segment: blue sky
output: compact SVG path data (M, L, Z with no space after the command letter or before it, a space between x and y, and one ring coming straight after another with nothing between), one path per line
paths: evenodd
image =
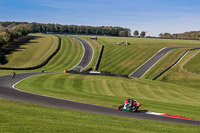
M81 25L102 26L119 26L129 28L133 31L136 30L143 31L147 31L147 35L158 36L158 34L162 32L177 33L186 32L184 31L200 30L200 0L0 0L0 21L20 21L33 22L48 23L71 24Z

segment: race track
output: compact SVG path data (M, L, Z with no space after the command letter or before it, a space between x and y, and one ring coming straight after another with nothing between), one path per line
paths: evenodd
M164 48L159 51L153 56L143 64L134 71L128 76L132 77L141 78L147 71L148 73L148 69L149 71L157 62L163 58L166 54L175 49L184 48L189 48L187 47L168 47Z
M117 116L124 117L142 119L159 121L168 122L179 123L192 125L196 125L200 126L200 121L173 118L164 116L158 116L150 114L138 113L132 113L123 111L119 111L115 109L111 108L94 105L83 103L76 102L62 99L45 96L40 95L22 91L15 88L14 89L14 85L24 79L38 74L43 74L38 72L39 73L25 73L17 74L15 78L12 78L11 75L0 76L0 98L9 100L14 101L36 104L54 107L67 109L81 111L95 113L107 115ZM88 59L88 63L89 61L93 57L89 58L84 58L83 56L82 60ZM86 63L82 66L87 66L87 64ZM87 62L85 61L80 61L80 63L82 62ZM87 50L86 46L84 50Z
M92 61L94 53L93 47L89 44L90 43L85 40L77 37L73 37L73 36L71 37L79 41L82 45L84 49L84 53L82 58L79 63L75 66L74 67L78 66L81 67L82 67L82 69L86 68L90 63Z
M111 108L94 105L82 103L61 99L35 94L30 93L22 91L12 88L13 85L23 79L34 75L40 74L42 73L20 73L22 74L17 74L15 78L12 78L11 75L1 76L0 79L0 98L9 100L14 101L36 104L54 107L67 109L81 111L87 112L96 113L107 115L117 116L124 117L142 119L159 121L170 122L186 124L195 125L199 125L200 127L200 121L188 120L184 119L180 119L162 116L158 116L149 114L139 113L132 113L124 111L119 111L115 109Z

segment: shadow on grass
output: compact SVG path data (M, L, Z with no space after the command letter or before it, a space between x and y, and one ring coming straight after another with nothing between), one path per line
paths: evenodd
M1 53L0 51L0 65L5 65L10 61L6 58L6 54L7 55L13 54L13 52L21 51L25 49L26 48L22 48L23 45L28 45L32 43L38 43L37 41L33 41L31 40L35 40L39 38L44 38L40 36L28 36L19 40L16 40L10 43L4 48L3 49ZM31 41L33 42L30 42Z

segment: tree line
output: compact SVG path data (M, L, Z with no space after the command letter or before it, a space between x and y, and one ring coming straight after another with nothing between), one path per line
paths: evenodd
M29 24L17 24L17 25L13 23L13 24L8 25L7 27L1 26L0 31L0 49L1 51L2 47L11 41L12 41L21 37L25 36L30 33L32 32L32 26Z
M50 33L50 32L57 33L81 34L88 34L101 35L118 36L130 36L131 30L127 28L118 27L106 26L92 27L94 26L83 26L85 25L80 26L76 25L68 25L52 24L48 24L32 23L33 28L33 32Z
M0 22L0 25L7 27L14 24L14 25L25 24L31 24L32 26L31 30L32 30L33 33L59 33L84 34L104 35L113 36L124 36L124 37L132 35L131 34L131 30L128 28L119 27L107 26L90 26L80 25L82 26L74 25L70 25L52 24L45 24L33 22L34 23L22 22Z
M25 36L30 33L60 33L79 34L89 34L100 35L119 36L125 37L131 35L131 30L127 28L120 27L104 26L95 27L93 26L86 26L82 25L82 26L75 25L71 25L51 24L44 24L33 22L34 23L22 22L0 22L0 48L1 48L6 44L9 42L14 40L15 39Z
M192 39L199 40L200 38L200 31L191 31L189 32L179 33L175 34L165 33L161 33L160 32L159 37L163 38L178 39Z

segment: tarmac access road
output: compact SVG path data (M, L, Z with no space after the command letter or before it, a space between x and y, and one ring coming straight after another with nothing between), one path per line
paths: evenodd
M186 48L190 48L188 47L167 47L165 48L164 48L159 51L153 56L139 67L128 76L132 77L141 78L144 74L150 70L153 66L167 54L171 51L175 49Z

